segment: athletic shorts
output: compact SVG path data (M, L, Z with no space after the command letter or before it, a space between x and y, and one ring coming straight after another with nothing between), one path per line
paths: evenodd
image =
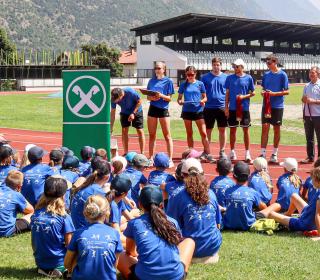
M150 106L148 112L148 116L156 118L161 118L170 117L168 109L159 108L155 106L151 105Z
M209 129L213 129L215 124L215 121L217 121L217 126L220 127L226 127L228 126L228 122L223 109L217 109L205 108L204 111L204 119L206 124L206 128Z
M202 111L200 112L182 112L181 114L181 118L185 120L195 121L197 120L204 119L204 115Z
M239 123L236 118L236 111L231 110L229 111L228 126L231 127L249 127L251 126L251 122L250 113L249 111L243 111L242 114L242 119Z
M284 109L282 108L271 108L271 118L265 118L264 109L265 108L262 108L262 112L261 116L262 124L268 123L274 126L280 126L282 125L283 115Z
M124 128L132 126L133 127L137 129L143 129L143 111L142 111L135 113L135 117L133 121L131 122L128 121L129 115L120 113L120 118L121 126Z
M31 229L30 224L29 222L24 219L16 219L15 228L13 234L20 234L24 232L29 231Z

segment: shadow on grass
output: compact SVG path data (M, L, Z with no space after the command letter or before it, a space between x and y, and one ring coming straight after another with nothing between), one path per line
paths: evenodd
M40 279L42 278L37 272L35 268L25 269L16 268L12 267L1 267L0 265L0 279Z

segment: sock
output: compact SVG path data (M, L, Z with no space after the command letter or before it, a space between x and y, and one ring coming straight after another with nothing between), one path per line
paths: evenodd
M246 150L246 157L249 156L250 156L250 151L248 150Z
M261 148L261 153L265 158L266 156L266 148Z
M278 148L273 148L273 154L277 155L278 153Z

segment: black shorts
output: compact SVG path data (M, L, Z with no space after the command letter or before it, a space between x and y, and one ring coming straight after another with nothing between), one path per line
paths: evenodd
M261 116L262 124L268 123L274 126L280 126L282 125L283 115L284 109L282 108L271 108L271 118L265 118L264 112L264 108L262 108L262 112Z
M229 110L228 126L231 127L249 127L251 126L251 122L250 113L249 111L243 111L242 118L242 119L240 122L236 120L236 111Z
M143 111L142 111L135 113L135 117L133 121L131 122L128 121L129 115L120 113L120 120L122 128L130 127L131 126L137 129L143 129Z
M205 108L203 114L204 112L204 119L206 124L206 128L209 129L213 129L215 124L215 121L217 121L217 126L220 127L227 127L228 125L227 119L225 115L225 113L223 109L217 109Z
M161 118L170 117L168 109L164 109L156 107L157 106L150 105L148 112L148 116L156 118Z
M182 112L181 114L181 118L185 120L195 121L197 120L204 119L204 115L203 112Z
M29 231L31 229L30 224L29 222L24 219L16 219L15 228L13 234L20 234L24 232Z

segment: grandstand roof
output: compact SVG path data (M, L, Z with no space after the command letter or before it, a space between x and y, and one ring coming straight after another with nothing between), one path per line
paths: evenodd
M184 37L197 36L204 38L213 36L217 36L221 38L229 38L251 40L260 40L272 41L272 40L284 42L288 41L297 42L302 41L306 43L319 42L320 34L320 25L312 25L308 24L273 21L252 19L231 17L202 14L189 13L184 15L179 16L131 29L138 36L148 35L154 33L158 33L163 36L179 35Z

